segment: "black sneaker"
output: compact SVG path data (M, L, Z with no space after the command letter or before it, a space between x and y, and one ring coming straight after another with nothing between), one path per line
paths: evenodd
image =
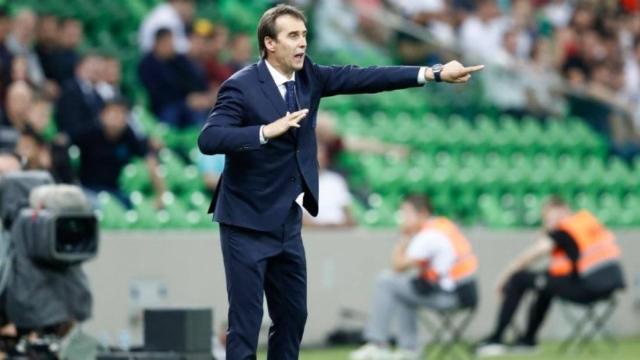
M539 352L539 348L537 342L521 338L512 345L510 350L515 353L522 354L529 354L533 355Z

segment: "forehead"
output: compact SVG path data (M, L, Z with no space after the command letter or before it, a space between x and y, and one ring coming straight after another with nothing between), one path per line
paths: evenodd
M307 30L304 22L300 19L290 15L282 15L277 18L275 22L276 30L278 34L282 32L288 33L293 32L302 32Z

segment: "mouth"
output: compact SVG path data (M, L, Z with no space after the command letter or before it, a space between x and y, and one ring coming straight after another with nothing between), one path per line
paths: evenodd
M295 54L294 57L295 60L300 61L304 59L304 53L297 53L299 54Z

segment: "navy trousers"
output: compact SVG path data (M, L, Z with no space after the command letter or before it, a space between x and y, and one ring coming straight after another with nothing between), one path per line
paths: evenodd
M220 231L229 303L227 345L227 360L239 360L256 359L256 355L259 332L263 316L263 294L266 295L268 310L272 323L269 333L268 347L268 360L298 360L300 345L307 317L306 259L301 236L301 223L302 215L300 207L294 203L286 220L278 229L269 232L257 231L239 227L221 224Z

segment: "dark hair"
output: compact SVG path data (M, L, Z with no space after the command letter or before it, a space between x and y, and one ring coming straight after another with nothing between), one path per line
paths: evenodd
M552 194L547 198L545 202L545 206L556 207L568 207L568 203L559 195L555 194Z
M422 212L427 212L432 215L433 211L433 207L430 200L427 195L416 194L412 194L405 197L403 201L409 204L414 207L417 211Z
M300 10L293 6L282 4L280 4L267 10L262 16L258 24L257 33L259 48L261 57L266 58L266 48L264 44L264 38L269 37L275 39L277 35L276 22L277 18L287 15L298 19L306 23L306 17Z
M172 35L172 33L170 29L166 27L162 27L157 30L154 35L154 41L157 43L160 39L170 35Z

